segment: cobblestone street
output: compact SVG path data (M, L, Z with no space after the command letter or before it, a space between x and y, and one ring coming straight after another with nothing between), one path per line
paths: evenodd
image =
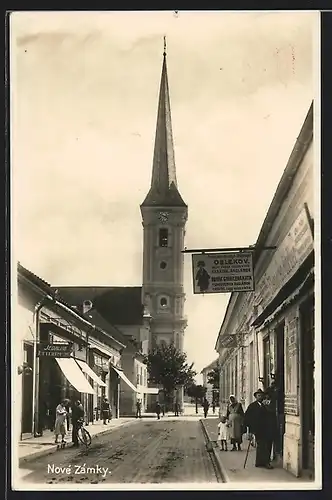
M87 452L82 448L78 449L68 448L54 453L50 456L39 458L20 469L22 481L36 484L83 483L95 484L102 483L133 483L218 482L212 458L206 450L205 441L199 421L195 419L194 421L183 420L161 421L144 421L112 431L108 434L94 437L91 446Z

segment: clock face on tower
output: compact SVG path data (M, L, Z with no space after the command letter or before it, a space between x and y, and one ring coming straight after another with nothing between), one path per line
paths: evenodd
M160 212L158 216L159 220L163 223L166 223L167 222L169 217L169 213L167 212L161 211L163 212Z

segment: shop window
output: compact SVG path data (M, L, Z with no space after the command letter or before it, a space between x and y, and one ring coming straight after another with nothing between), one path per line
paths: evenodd
M162 247L167 247L168 245L168 229L166 228L160 228L159 231L159 246Z

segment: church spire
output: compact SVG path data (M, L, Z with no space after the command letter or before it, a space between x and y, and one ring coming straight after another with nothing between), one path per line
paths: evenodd
M166 58L166 37L164 37L164 46L162 72L161 77L157 120L154 151L151 186L150 190L142 205L143 206L186 206L177 188L177 184L172 131L170 102L168 80Z

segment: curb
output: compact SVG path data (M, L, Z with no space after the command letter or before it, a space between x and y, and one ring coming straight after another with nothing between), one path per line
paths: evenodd
M52 448L50 448L39 450L26 456L20 457L18 461L19 463L19 467L41 457L45 457L54 453L57 451L57 446L52 446ZM135 420L131 420L126 422L123 422L122 424L115 427L106 429L92 436L92 440L95 436L97 437L110 433L117 429L125 426L134 422L136 422L136 418Z
M211 446L211 450L214 456L218 471L221 477L222 481L222 482L226 483L230 482L230 480L226 470L217 452L215 447ZM210 438L203 419L200 419L200 421L204 435L208 445L212 443L213 442Z

